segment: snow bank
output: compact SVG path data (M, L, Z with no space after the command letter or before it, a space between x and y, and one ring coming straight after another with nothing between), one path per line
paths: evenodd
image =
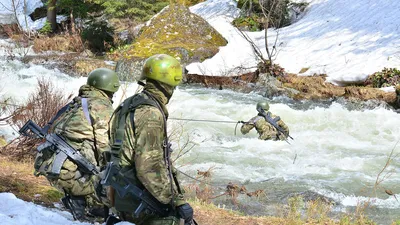
M24 31L36 30L40 30L45 24L47 18L43 18L33 21L29 15L33 13L35 9L39 8L44 6L41 0L26 0L26 7L24 7L24 0L0 0L0 24L9 24L16 23L16 18ZM68 17L60 15L56 17L57 22L59 23L66 20ZM15 16L14 12L14 8L12 2L14 2L16 14Z
M66 211L62 211L58 209L50 209L34 204L30 202L26 202L22 200L17 198L14 194L10 193L0 193L0 218L1 224L8 225L70 225L88 225L91 223L85 223L74 221L72 215Z
M14 9L15 8L16 13L18 18L18 21L23 22L25 19L25 14L28 20L32 21L28 15L29 15L34 12L35 9L43 6L43 4L41 0L26 0L26 7L24 7L24 0L0 0L0 23L3 24L9 24L14 23L16 22L14 14ZM14 7L13 8L13 1L14 2Z
M328 81L338 84L354 83L363 81L368 75L381 70L385 67L398 67L400 63L400 34L399 29L400 1L377 0L373 1L357 0L308 0L309 4L304 16L298 22L279 30L277 46L279 53L274 61L279 64L289 72L298 73L303 68L309 68L303 75L319 74L323 73L328 75ZM238 14L233 7L236 3L232 0L209 0L190 8L192 12L203 17L229 41L228 45L220 48L220 52L212 58L200 63L189 64L187 68L191 74L200 74L226 76L237 75L237 67L251 68L243 72L255 71L256 58L249 44L239 36L237 31L230 23ZM266 56L264 38L264 31L247 33ZM275 40L277 32L269 28L269 40Z

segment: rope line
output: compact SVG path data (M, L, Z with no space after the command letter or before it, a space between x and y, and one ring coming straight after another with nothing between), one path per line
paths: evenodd
M180 170L176 170L180 173L189 178L198 182L202 183L215 187L219 188L223 185L219 185L213 184L209 182L203 181L192 176Z
M169 118L167 119L174 120L186 121L197 122L205 122L222 123L229 123L233 124L240 123L245 123L242 121L230 121L214 120L206 120L196 119L180 118Z

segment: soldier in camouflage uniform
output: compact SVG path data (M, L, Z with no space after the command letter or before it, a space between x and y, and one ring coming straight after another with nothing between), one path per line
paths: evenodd
M247 122L242 125L241 130L241 134L247 134L251 129L255 128L259 135L259 139L264 140L275 140L273 141L282 140L286 140L289 135L289 129L287 125L278 117L274 115L269 112L269 104L266 102L259 102L256 108L259 114L251 119ZM283 129L284 133L278 131L278 129L276 128L263 117L263 111L265 114L269 114L272 119L277 121L277 125Z
M111 189L109 196L120 219L129 221L139 225L155 225L192 224L193 218L193 208L185 201L171 164L166 129L168 113L166 106L172 96L175 88L182 80L182 68L178 60L166 54L159 54L148 58L143 66L142 79L146 80L145 84L138 82L145 87L142 92L126 99L122 105L117 108L111 121L110 140L112 156L111 161L120 167L120 171L125 178L129 179L129 183L149 192L160 204L169 205L174 209L169 217L163 217L159 215L142 213L139 217L132 216L133 212L138 208L140 201L129 194L122 198ZM110 217L106 225L113 224L118 220L114 217Z
M112 101L113 94L119 89L119 79L114 71L104 68L94 69L88 76L87 84L80 87L78 96L73 99L74 100L58 112L45 128L51 133L55 133L63 137L65 141L78 151L94 165L99 168L105 166L105 152L109 152L108 137L108 123L113 112ZM100 195L102 191L98 176L83 173L79 170L77 165L68 158L63 163L59 174L54 174L50 173L55 156L52 151L44 149L37 156L35 162L35 173L37 176L42 175L46 176L50 183L58 189L64 192L66 196L62 199L64 204L72 213L75 219L80 220L86 220L86 208L93 208L94 205L99 206L103 214L98 216L105 216L103 206L98 204L101 202Z

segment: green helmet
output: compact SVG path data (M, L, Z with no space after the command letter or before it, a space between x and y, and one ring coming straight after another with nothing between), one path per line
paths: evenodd
M269 109L269 104L266 102L259 102L256 107L257 111L261 113L262 111L261 109L265 110L263 111L268 111Z
M173 57L166 54L159 54L149 57L145 62L142 71L141 80L146 79L152 79L169 85L174 87L180 84L182 80L182 67L179 61Z
M87 83L87 84L96 88L104 91L113 92L113 93L118 91L120 85L118 76L117 75L114 71L107 68L99 68L90 72L88 76Z

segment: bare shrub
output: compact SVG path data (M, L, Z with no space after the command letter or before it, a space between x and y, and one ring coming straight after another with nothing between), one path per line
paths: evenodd
M13 99L10 97L3 98L3 96L0 100L0 126L4 126L8 125L12 118L19 109L20 107L14 103Z
M51 81L44 78L38 78L38 86L34 93L30 96L25 104L14 111L12 117L8 122L10 125L19 129L29 120L32 120L42 127L47 124L60 108L66 104L71 97L71 95L67 97L51 83ZM11 143L0 150L0 154L5 151L19 159L32 157L35 153L36 149L35 148L40 141L41 140L21 136L12 141Z
M22 33L19 29L17 24L1 24L0 27L1 33L2 33L8 37L11 38L15 35L23 34Z

